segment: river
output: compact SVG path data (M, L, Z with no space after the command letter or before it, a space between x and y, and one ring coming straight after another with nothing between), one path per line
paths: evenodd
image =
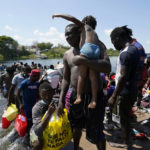
M30 60L32 59L28 60L18 60L20 61L16 60L3 62L3 64L10 66L10 65L14 64L15 61L16 63L19 62L28 63L30 66L32 61L33 62L37 64L39 63L43 65L44 67L44 65L49 66L52 64L57 64L58 60L61 64L63 61L62 59L38 59ZM116 58L118 57L114 56L111 56L110 59L112 67L112 72L115 72L116 64Z

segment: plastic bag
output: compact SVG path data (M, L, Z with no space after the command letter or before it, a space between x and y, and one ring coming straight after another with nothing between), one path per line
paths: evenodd
M54 112L50 119L50 121L48 125L44 131L43 132L43 142L44 140L43 150L59 150L65 146L72 138L72 133L70 123L68 119L68 116L67 111L65 108L64 111L65 112L63 116L62 117L58 117L57 114L57 112Z
M8 121L6 118L6 110L4 110L4 112L2 116L2 127L3 129L7 129L9 127L12 122L13 121Z
M10 104L12 105L8 106L6 113L6 117L8 121L11 121L15 119L18 113L18 110L15 104Z
M49 69L45 72L47 72L47 75L45 79L47 79L50 83L52 88L55 89L57 88L58 84L59 84L60 76L58 73L58 71L51 69Z
M25 116L23 111L20 111L22 112L18 115L17 116L15 123L15 127L17 131L20 136L20 137L24 137L27 131L27 120L26 116Z

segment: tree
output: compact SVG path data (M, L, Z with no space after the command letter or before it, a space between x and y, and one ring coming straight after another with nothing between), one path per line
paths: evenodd
M37 46L41 51L48 50L52 48L53 46L53 44L49 42L47 43L41 42L43 43L38 43Z
M3 55L4 59L9 59L13 58L17 56L17 49L18 45L17 40L16 42L13 38L6 36L0 36L0 54Z

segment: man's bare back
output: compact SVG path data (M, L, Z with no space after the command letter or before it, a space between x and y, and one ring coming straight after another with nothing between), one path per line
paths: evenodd
M90 25L85 24L83 30L82 28L81 36L80 45L80 49L81 49L84 43L92 43L98 45L99 45L99 39L96 32L91 28L93 27L88 26Z

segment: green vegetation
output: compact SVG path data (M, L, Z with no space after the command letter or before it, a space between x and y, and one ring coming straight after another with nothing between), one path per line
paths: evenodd
M70 47L64 46L59 44L58 46L51 49L46 52L44 52L48 58L62 58L64 54Z
M37 57L35 53L36 52L27 51L27 47L29 49L27 46L20 46L17 41L16 42L13 38L6 36L0 36L0 61L9 60L29 59L36 59ZM38 50L39 50L42 56L42 53L46 55L49 59L56 58L61 58L63 57L65 52L70 48L69 46L65 46L60 44L57 44L59 45L55 47L54 48L52 43L48 42L46 43L42 42L40 43L36 43L30 46L29 45L30 49ZM111 48L110 49L106 49L108 50L106 51L109 56L117 56L119 55L119 51L115 50ZM150 56L150 53L149 54Z
M38 49L41 49L39 50L44 51L52 48L53 46L53 44L49 42L47 43L41 42L43 43L38 43L37 45Z
M0 36L0 58L1 62L3 60L12 60L21 58L22 56L26 56L30 55L30 52L26 50L24 46L20 47L19 46L18 42L13 39L13 38L6 36Z
M119 51L115 50L111 48L110 49L106 49L108 50L106 51L108 56L118 56L119 55Z

